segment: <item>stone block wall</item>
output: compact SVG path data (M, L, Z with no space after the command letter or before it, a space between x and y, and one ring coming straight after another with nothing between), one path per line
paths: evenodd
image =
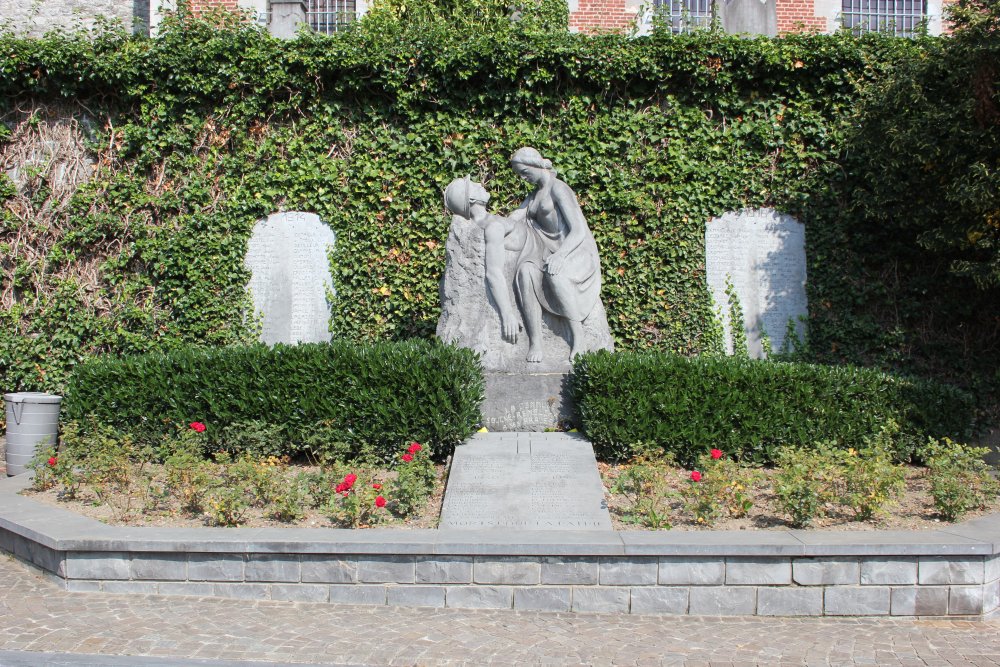
M1 547L55 575L69 591L210 596L229 598L372 605L680 615L837 616L983 616L1000 608L1000 556L831 556L823 557L721 556L566 556L386 554L103 552L56 552L19 538L0 542Z

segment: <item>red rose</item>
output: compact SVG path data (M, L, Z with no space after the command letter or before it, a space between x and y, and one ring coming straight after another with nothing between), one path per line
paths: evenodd
M695 470L691 472L690 479L695 482L699 482L702 479L702 475L699 471Z
M421 451L422 447L418 442L412 442L408 450L409 453L414 454L417 452Z
M344 485L345 483L349 489L355 483L357 479L357 475L350 473L345 476L344 481Z
M710 453L712 459L715 460L719 459L723 456L723 452L721 450L717 449L712 449Z
M347 488L345 484L341 483L342 484L338 484L335 488L335 493L340 493L346 490Z
M376 497L375 502L376 507L381 508L385 507L387 501L382 495Z
M372 487L374 490L380 490L382 487L382 485L378 483L374 483L373 482Z
M54 467L57 463L57 458L55 457L50 457L48 460L48 465Z
M409 453L407 453L402 455L402 460L405 462L409 462L413 461L413 455Z
M207 429L204 423L198 422L193 422L188 425L191 429L199 433L203 432Z

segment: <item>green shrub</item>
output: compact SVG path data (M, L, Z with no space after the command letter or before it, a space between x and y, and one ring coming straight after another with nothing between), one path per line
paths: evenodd
M842 504L846 505L858 520L867 521L885 513L887 505L897 499L905 488L905 476L902 466L893 464L894 438L899 432L898 425L890 419L875 437L865 439L864 447L857 450L851 448L837 452L841 468L839 497Z
M431 459L431 452L426 447L412 441L401 455L397 465L397 476L392 491L392 508L395 513L403 517L411 515L423 507L432 491L436 481L436 472Z
M893 456L905 461L927 437L967 435L972 423L974 400L967 394L950 386L853 367L833 367L721 357L688 358L664 353L616 353L598 352L579 356L574 364L571 385L583 429L601 458L627 459L635 442L654 442L689 466L709 443L738 459L771 464L779 448L822 440L833 441L841 448L859 447L890 418L900 425Z
M627 503L622 511L622 518L625 522L634 523L653 529L671 529L670 517L671 511L670 502L676 494L670 489L667 478L675 464L674 457L653 443L637 443L633 449L633 456L613 480L610 489L611 493L623 495Z
M773 480L776 502L779 509L790 517L790 523L795 527L807 527L817 518L825 515L827 505L837 501L836 485L841 478L835 449L821 443L811 447L783 447L776 452L776 462L780 470Z
M342 342L268 347L262 345L209 349L186 347L166 353L117 358L96 358L81 365L74 373L63 402L66 420L92 420L142 438L153 438L194 421L206 424L205 436L213 448L260 455L293 454L307 443L312 451L335 448L337 443L346 443L355 450L369 444L382 460L391 460L401 445L415 439L431 445L436 454L445 456L474 431L480 419L479 406L483 396L483 376L474 353L435 342L414 340L400 343L352 344Z
M982 458L989 452L988 448L969 447L946 438L941 441L930 439L921 452L921 456L926 462L931 487L930 492L939 513L946 521L955 521L971 509L980 509L995 501L1000 490L1000 485L991 473L991 468Z
M752 508L751 491L758 481L760 472L744 466L725 455L720 449L714 448L708 452L699 455L689 476L688 483L682 493L686 509L698 524L711 525L724 514L732 518L740 518L746 516Z

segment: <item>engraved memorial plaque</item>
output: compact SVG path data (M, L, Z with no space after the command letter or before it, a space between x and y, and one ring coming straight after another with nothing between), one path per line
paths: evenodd
M327 251L335 242L334 232L313 213L287 212L274 214L255 224L244 262L251 273L249 286L256 315L261 318L262 328L259 340L270 345L277 343L326 342L332 337L329 331L330 308L326 294L333 291Z
M592 446L581 436L564 433L480 433L456 449L449 477L441 515L440 529L477 529L512 528L528 530L611 530L611 520L604 498L604 491Z
M765 355L762 341L766 333L774 352L783 350L789 320L801 340L804 334L803 318L807 317L805 235L804 226L793 218L770 209L758 209L727 213L708 222L705 238L707 282L715 305L721 313L726 334L727 353L733 353L726 285L728 277L741 303L750 357L761 358Z

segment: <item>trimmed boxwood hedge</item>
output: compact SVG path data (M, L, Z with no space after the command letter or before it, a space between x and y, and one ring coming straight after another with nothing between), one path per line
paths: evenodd
M928 436L964 439L970 434L975 409L972 396L951 386L849 366L834 367L722 357L687 358L664 353L617 353L597 352L576 358L571 383L583 431L593 442L599 458L626 459L634 442L653 442L674 453L681 462L689 463L712 446L739 458L760 463L771 463L777 447L833 440L845 447L859 445L891 418L900 425L896 455L901 460L909 459Z
M389 458L409 439L431 445L439 457L447 454L478 427L485 382L475 353L430 341L414 340L366 345L345 343L209 348L186 347L165 353L116 358L102 357L89 360L78 367L70 380L63 405L66 420L96 421L137 435L154 437L195 420L207 424L210 438L230 425L256 420L282 427L290 444L300 443L321 425L331 441L372 445L380 455Z

